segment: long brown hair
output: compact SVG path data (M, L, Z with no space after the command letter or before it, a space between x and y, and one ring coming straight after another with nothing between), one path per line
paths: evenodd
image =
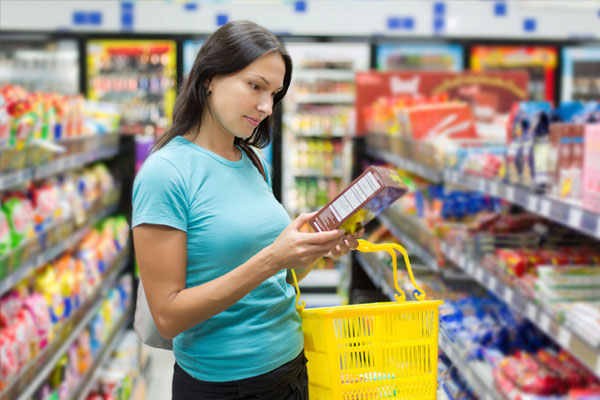
M178 94L173 111L173 123L154 145L153 152L163 147L175 137L184 135L195 127L200 128L202 112L208 103L207 84L215 76L232 74L240 71L265 54L277 52L281 55L285 65L285 73L283 83L283 89L276 94L273 101L273 111L272 115L264 119L255 129L252 135L246 139L235 138L234 142L247 152L251 152L250 145L262 148L268 145L272 139L271 135L274 125L273 117L280 113L281 101L289 88L292 72L292 63L291 58L279 40L268 30L250 21L239 20L225 24L208 37L199 51L189 75L185 80Z

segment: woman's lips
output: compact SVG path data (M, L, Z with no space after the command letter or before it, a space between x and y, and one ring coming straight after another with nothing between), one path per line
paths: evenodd
M256 119L246 116L243 117L254 127L257 127L259 125L260 121L261 120Z

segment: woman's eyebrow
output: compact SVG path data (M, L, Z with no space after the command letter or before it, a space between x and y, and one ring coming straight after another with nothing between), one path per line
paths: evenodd
M270 82L264 77L261 75L254 73L251 74L254 75L258 77L264 81L266 85L270 86ZM283 89L283 86L282 86L275 90L279 90Z

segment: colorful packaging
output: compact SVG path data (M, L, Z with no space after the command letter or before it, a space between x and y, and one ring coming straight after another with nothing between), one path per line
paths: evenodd
M360 225L364 226L400 197L406 193L408 189L396 171L380 167L371 166L349 185L345 190L318 212L309 222L313 230L319 232L341 228L348 232L353 232Z
M583 173L583 206L600 213L600 128L600 124L594 124L592 125L586 125L585 132L585 143Z

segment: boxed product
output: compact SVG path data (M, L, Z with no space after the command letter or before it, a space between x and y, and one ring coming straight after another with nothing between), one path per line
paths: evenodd
M340 194L308 221L313 230L317 232L338 229L343 229L348 232L352 232L358 227L370 221L396 200L407 192L408 188L396 171L380 167L371 166L356 179Z
M584 137L585 125L581 124L574 124L557 123L551 124L550 131L550 137L549 174L554 177L550 182L549 193L558 197L566 198L581 199L582 176L584 161Z
M437 140L441 138L452 139L458 139L477 138L477 133L475 128L474 119L469 106L465 103L453 102L454 103L427 104L406 108L401 116L401 120L405 128L405 132L409 132L413 139L418 140Z
M585 141L583 173L583 205L588 208L592 209L593 211L600 212L600 129L600 124L588 124L585 130Z

